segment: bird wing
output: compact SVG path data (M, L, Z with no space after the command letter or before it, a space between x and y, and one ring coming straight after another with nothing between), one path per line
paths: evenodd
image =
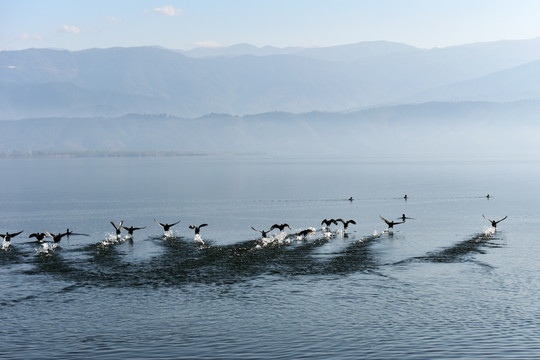
M338 221L345 225L345 223L346 223L343 219L339 218L335 220Z
M172 227L173 226L179 223L180 221L180 220L174 223L169 225L170 226Z
M204 227L209 225L207 224L203 224L199 225L199 228Z
M114 222L110 221L110 222L116 230L120 229L118 228L123 226L122 225L121 223L120 226L117 226Z
M157 224L163 228L164 228L164 224L163 224L159 222L154 218L154 220Z
M484 216L486 215L482 215L487 221L492 222L492 220L486 217Z
M356 226L356 222L355 221L351 219L352 220L348 220L347 223L355 224Z
M390 225L391 223L391 222L384 218L380 215L379 216L386 224Z
M16 233L10 234L12 238L13 237L14 237L22 233L24 230L21 231Z
M508 216L505 216L505 217L497 221L496 223L498 223L506 219Z
M262 233L263 231L257 229L252 226L250 227L254 230Z
M275 224L271 226L269 230L270 231L274 230L275 229L280 229L281 225L277 224Z

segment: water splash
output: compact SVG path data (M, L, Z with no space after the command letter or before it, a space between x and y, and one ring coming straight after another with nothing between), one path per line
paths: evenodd
M485 236L489 237L494 235L496 232L496 228L494 227L488 227L490 228L485 228L483 232Z
M41 247L37 248L35 248L36 253L39 255L51 255L58 246L58 244L54 243L44 242L46 243L40 243Z
M205 244L201 236L199 235L201 234L195 234L194 239L193 239L195 243L203 245Z
M4 239L2 246L2 248L1 249L5 251L7 251L10 247L11 243L9 241L5 241Z

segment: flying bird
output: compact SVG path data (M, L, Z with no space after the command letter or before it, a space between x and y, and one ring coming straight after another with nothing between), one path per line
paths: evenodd
M263 238L266 238L267 236L267 232L271 231L269 230L267 231L263 230L259 230L255 228L252 226L251 228L256 231L260 232L261 233Z
M337 221L336 222L338 221L342 223L345 231L346 230L347 230L349 224L356 224L356 222L355 221L351 219L346 221L340 218L335 220Z
M490 222L493 228L496 228L498 223L506 219L508 217L506 216L503 218L497 221L493 220L492 220L488 218L483 215L482 215L486 220Z
M69 239L70 235L75 235L86 236L90 236L87 234L79 233L75 233L71 231L70 230L68 227L66 231L67 239Z
M158 222L155 218L154 220L158 225L162 227L165 232L169 231L171 227L172 227L180 222L180 221L170 224L162 223Z
M200 231L200 228L207 226L209 224L202 224L198 226L192 225L189 226L190 229L194 229L195 231L195 235L199 235Z
M132 227L126 227L122 225L121 227L126 230L127 230L129 235L133 235L133 232L137 230L145 229L147 227L136 227L130 226Z
M43 242L43 239L48 235L45 233L33 233L29 235L29 238L36 238L36 241L39 242Z
M46 232L47 236L51 237L55 243L57 243L61 241L62 237L66 236L68 234L66 233L60 233L55 235L55 234L48 232Z
M392 229L394 225L405 223L403 222L405 221L399 222L390 221L384 218L380 215L379 215L382 220L387 224L389 229Z
M119 237L121 234L121 229L123 226L123 219L117 226L114 222L110 221L110 222L113 226L115 228L117 237Z
M283 224L275 224L270 227L269 231L271 231L275 229L279 229L281 233L286 227L290 229L292 228L286 223Z
M11 233L7 232L4 234L0 234L0 238L1 236L6 242L10 242L13 237L15 237L23 232L24 230L21 231L16 233Z
M322 219L321 225L325 225L329 230L331 224L333 224L337 225L337 221L334 219L324 219L323 221Z

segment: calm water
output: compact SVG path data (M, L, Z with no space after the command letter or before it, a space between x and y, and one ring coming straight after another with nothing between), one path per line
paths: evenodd
M540 244L539 235L540 161L462 160L439 162L418 159L328 158L206 157L0 160L0 233L25 231L0 251L1 358L171 358L260 359L293 358L326 359L538 358L540 354ZM63 239L57 246L32 243L28 237L31 232L63 232L67 229L86 234ZM312 226L318 232L303 239L273 231L266 240L250 227L267 230L273 223L290 223L289 235ZM334 224L330 236L320 230L323 218L355 219L346 234ZM147 228L116 240L111 221ZM388 233L379 215L396 220L403 213L412 218ZM180 222L167 237L153 219L167 223ZM482 214L497 220L508 215L493 234ZM200 231L204 244L197 242L189 225L209 224Z

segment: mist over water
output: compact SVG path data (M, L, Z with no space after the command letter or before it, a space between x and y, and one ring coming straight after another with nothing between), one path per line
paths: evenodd
M536 232L540 225L535 207L539 199L540 168L537 160L457 159L439 162L420 157L410 159L341 157L200 156L149 158L80 158L25 160L4 159L0 161L0 233L25 231L0 250L0 305L3 309L1 357L13 358L163 357L180 358L415 358L534 358L538 353L538 263L535 256L539 249ZM27 235L33 232L63 232L67 229L89 236L71 236L56 244L31 242ZM322 231L321 220L330 218L355 219L345 233L340 223ZM118 238L110 221L116 224L123 220L124 226L146 227L129 236L124 229ZM292 229L274 230L263 237L255 229L267 230L274 224L288 223ZM410 218L390 231L378 215L399 223L403 214ZM509 216L494 229L481 215L496 220ZM197 237L188 226L208 223ZM154 222L179 223L166 232ZM301 237L295 234L311 227L317 232Z

